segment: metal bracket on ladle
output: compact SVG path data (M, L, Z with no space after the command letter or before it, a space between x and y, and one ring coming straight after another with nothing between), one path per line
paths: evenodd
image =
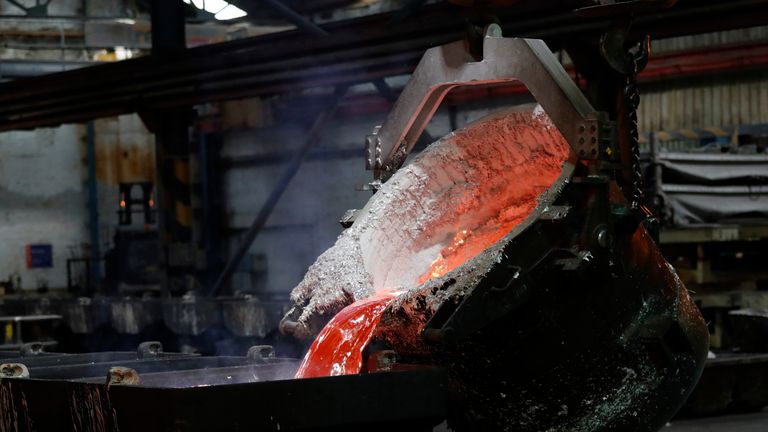
M516 38L503 38L499 25L491 24L486 28L483 43L483 59L477 62L468 51L464 40L429 49L421 60L384 123L366 138L366 167L373 172L377 180L386 181L403 163L446 95L456 87L522 82L552 120L579 159L597 159L601 157L601 149L613 139L612 127L606 115L595 110L544 42L540 40Z

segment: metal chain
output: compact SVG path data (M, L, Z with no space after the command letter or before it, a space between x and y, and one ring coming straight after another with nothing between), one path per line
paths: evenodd
M633 73L627 76L627 84L624 91L628 108L629 126L632 156L632 180L631 207L634 211L640 208L640 203L644 195L643 188L643 175L640 160L640 151L639 132L637 112L640 102L640 95L636 80L638 69L636 61Z

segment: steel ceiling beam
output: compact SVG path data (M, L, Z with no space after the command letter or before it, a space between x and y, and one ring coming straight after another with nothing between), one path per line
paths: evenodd
M0 84L0 130L42 127L146 110L296 91L311 87L356 83L411 72L426 48L464 38L465 18L461 9L442 3L424 7L410 18L392 26L392 14L383 14L330 24L323 27L334 36L322 38L308 36L300 31L285 32L189 49L174 59L152 56ZM673 10L642 16L635 20L634 31L650 33L654 37L667 37L759 25L768 22L768 0L680 0ZM506 36L543 38L553 47L590 41L611 23L605 18L579 18L572 12L577 0L564 0L557 3L530 0L500 15Z
M328 34L325 30L303 15L297 12L279 0L251 0L246 2L240 2L239 6L250 16L254 16L266 8L277 14L286 21L294 25L298 28L316 36L327 36Z
M651 58L646 68L637 78L642 91L652 85L662 82L685 80L690 81L719 76L732 76L736 74L753 74L757 71L768 71L768 41L724 46L713 48L702 48L656 55ZM368 115L386 115L392 108L392 101L402 92L402 87L388 89L386 95L378 91L354 94L347 97L340 107L340 115L345 116ZM522 83L513 85L459 88L449 93L446 99L447 105L452 106L476 102L485 99L526 95L530 93ZM291 99L290 107L317 106L327 95L307 95ZM575 69L569 65L565 70L575 79Z
M280 0L284 5L297 13L304 15L331 11L340 8L347 6L355 2L357 0L314 0L310 1L302 0ZM229 0L228 3L232 4L244 10L250 6L257 4L260 0ZM269 9L263 8L255 14L253 18L262 19L270 19L279 18L279 15L269 11Z

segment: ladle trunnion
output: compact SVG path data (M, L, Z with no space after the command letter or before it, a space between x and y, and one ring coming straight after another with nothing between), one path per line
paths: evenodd
M296 305L282 322L283 331L305 336L314 334L327 319L344 306L383 289L405 290L384 312L367 351L373 356L377 350L394 351L399 362L446 366L451 377L449 424L459 430L572 431L655 431L664 425L685 401L700 377L708 351L708 328L673 268L664 260L647 228L650 217L627 202L629 193L615 182L621 167L616 124L590 104L542 41L503 38L494 24L486 30L482 60L472 58L461 41L428 50L384 124L367 139L367 166L375 172L377 192L334 247L321 256L292 296ZM403 275L423 271L421 252L429 249L425 239L451 223L429 232L430 215L418 213L440 199L465 199L497 195L503 173L492 156L481 156L487 147L471 150L466 143L479 130L492 128L502 118L513 126L519 119L552 139L539 142L554 148L525 151L555 153L556 143L567 143L559 176L534 197L535 206L496 241L452 267L405 287ZM468 85L514 82L523 82L546 113L521 109L488 117L432 145L404 168L400 168L445 95L453 88ZM450 195L425 174L441 172L443 187L482 178L494 186L459 189L468 195ZM351 273L338 278L330 268L344 262L340 257L349 257ZM520 177L501 181L505 188L542 179ZM444 158L451 145L462 157ZM398 241L423 248L399 246Z

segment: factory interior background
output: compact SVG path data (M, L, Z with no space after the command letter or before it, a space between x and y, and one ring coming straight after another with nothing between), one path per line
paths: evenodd
M506 37L543 38L566 73L591 102L601 85L589 63L598 57L600 34L635 19L626 39L651 37L647 65L634 78L641 98L637 110L637 160L648 231L688 293L708 331L707 361L696 388L679 385L687 396L668 415L642 404L641 415L664 417L661 431L768 431L768 29L768 1L615 1L502 2L383 0L262 1L184 0L0 0L0 340L1 383L15 382L16 365L23 365L25 379L84 383L110 381L115 367L126 368L151 389L155 374L223 367L240 370L282 359L302 359L314 338L297 338L279 324L298 302L289 296L313 264L347 228L382 184L372 169L366 139L388 117L425 50L467 37L468 23L497 23ZM502 110L537 102L525 86L515 83L457 89L446 96L415 143L409 143L408 165L432 143ZM16 413L0 420L0 430L49 430L35 409L36 396L23 407L12 387L1 387L2 410ZM441 415L430 376L409 378L406 389L425 381L427 403L417 420L398 419L416 430L450 430ZM127 408L102 422L103 430L199 430L182 408L168 413L182 428L142 427ZM520 423L510 430L656 430L656 426L607 426L608 421L587 426L567 423L557 427ZM331 383L321 391L351 400L365 382ZM625 15L573 13L578 8L644 4ZM385 421L388 417L372 407L373 403L349 424ZM145 363L177 360L213 362L143 370ZM243 391L257 402L260 392L291 394L292 385ZM67 407L79 400L57 392L46 404ZM57 430L91 430L81 416ZM226 382L213 383L224 403L239 406L226 391ZM301 431L335 423L303 424L292 429L287 419L282 427ZM380 379L395 394L402 378ZM131 395L117 392L112 401L130 406ZM267 420L259 430L282 430Z

